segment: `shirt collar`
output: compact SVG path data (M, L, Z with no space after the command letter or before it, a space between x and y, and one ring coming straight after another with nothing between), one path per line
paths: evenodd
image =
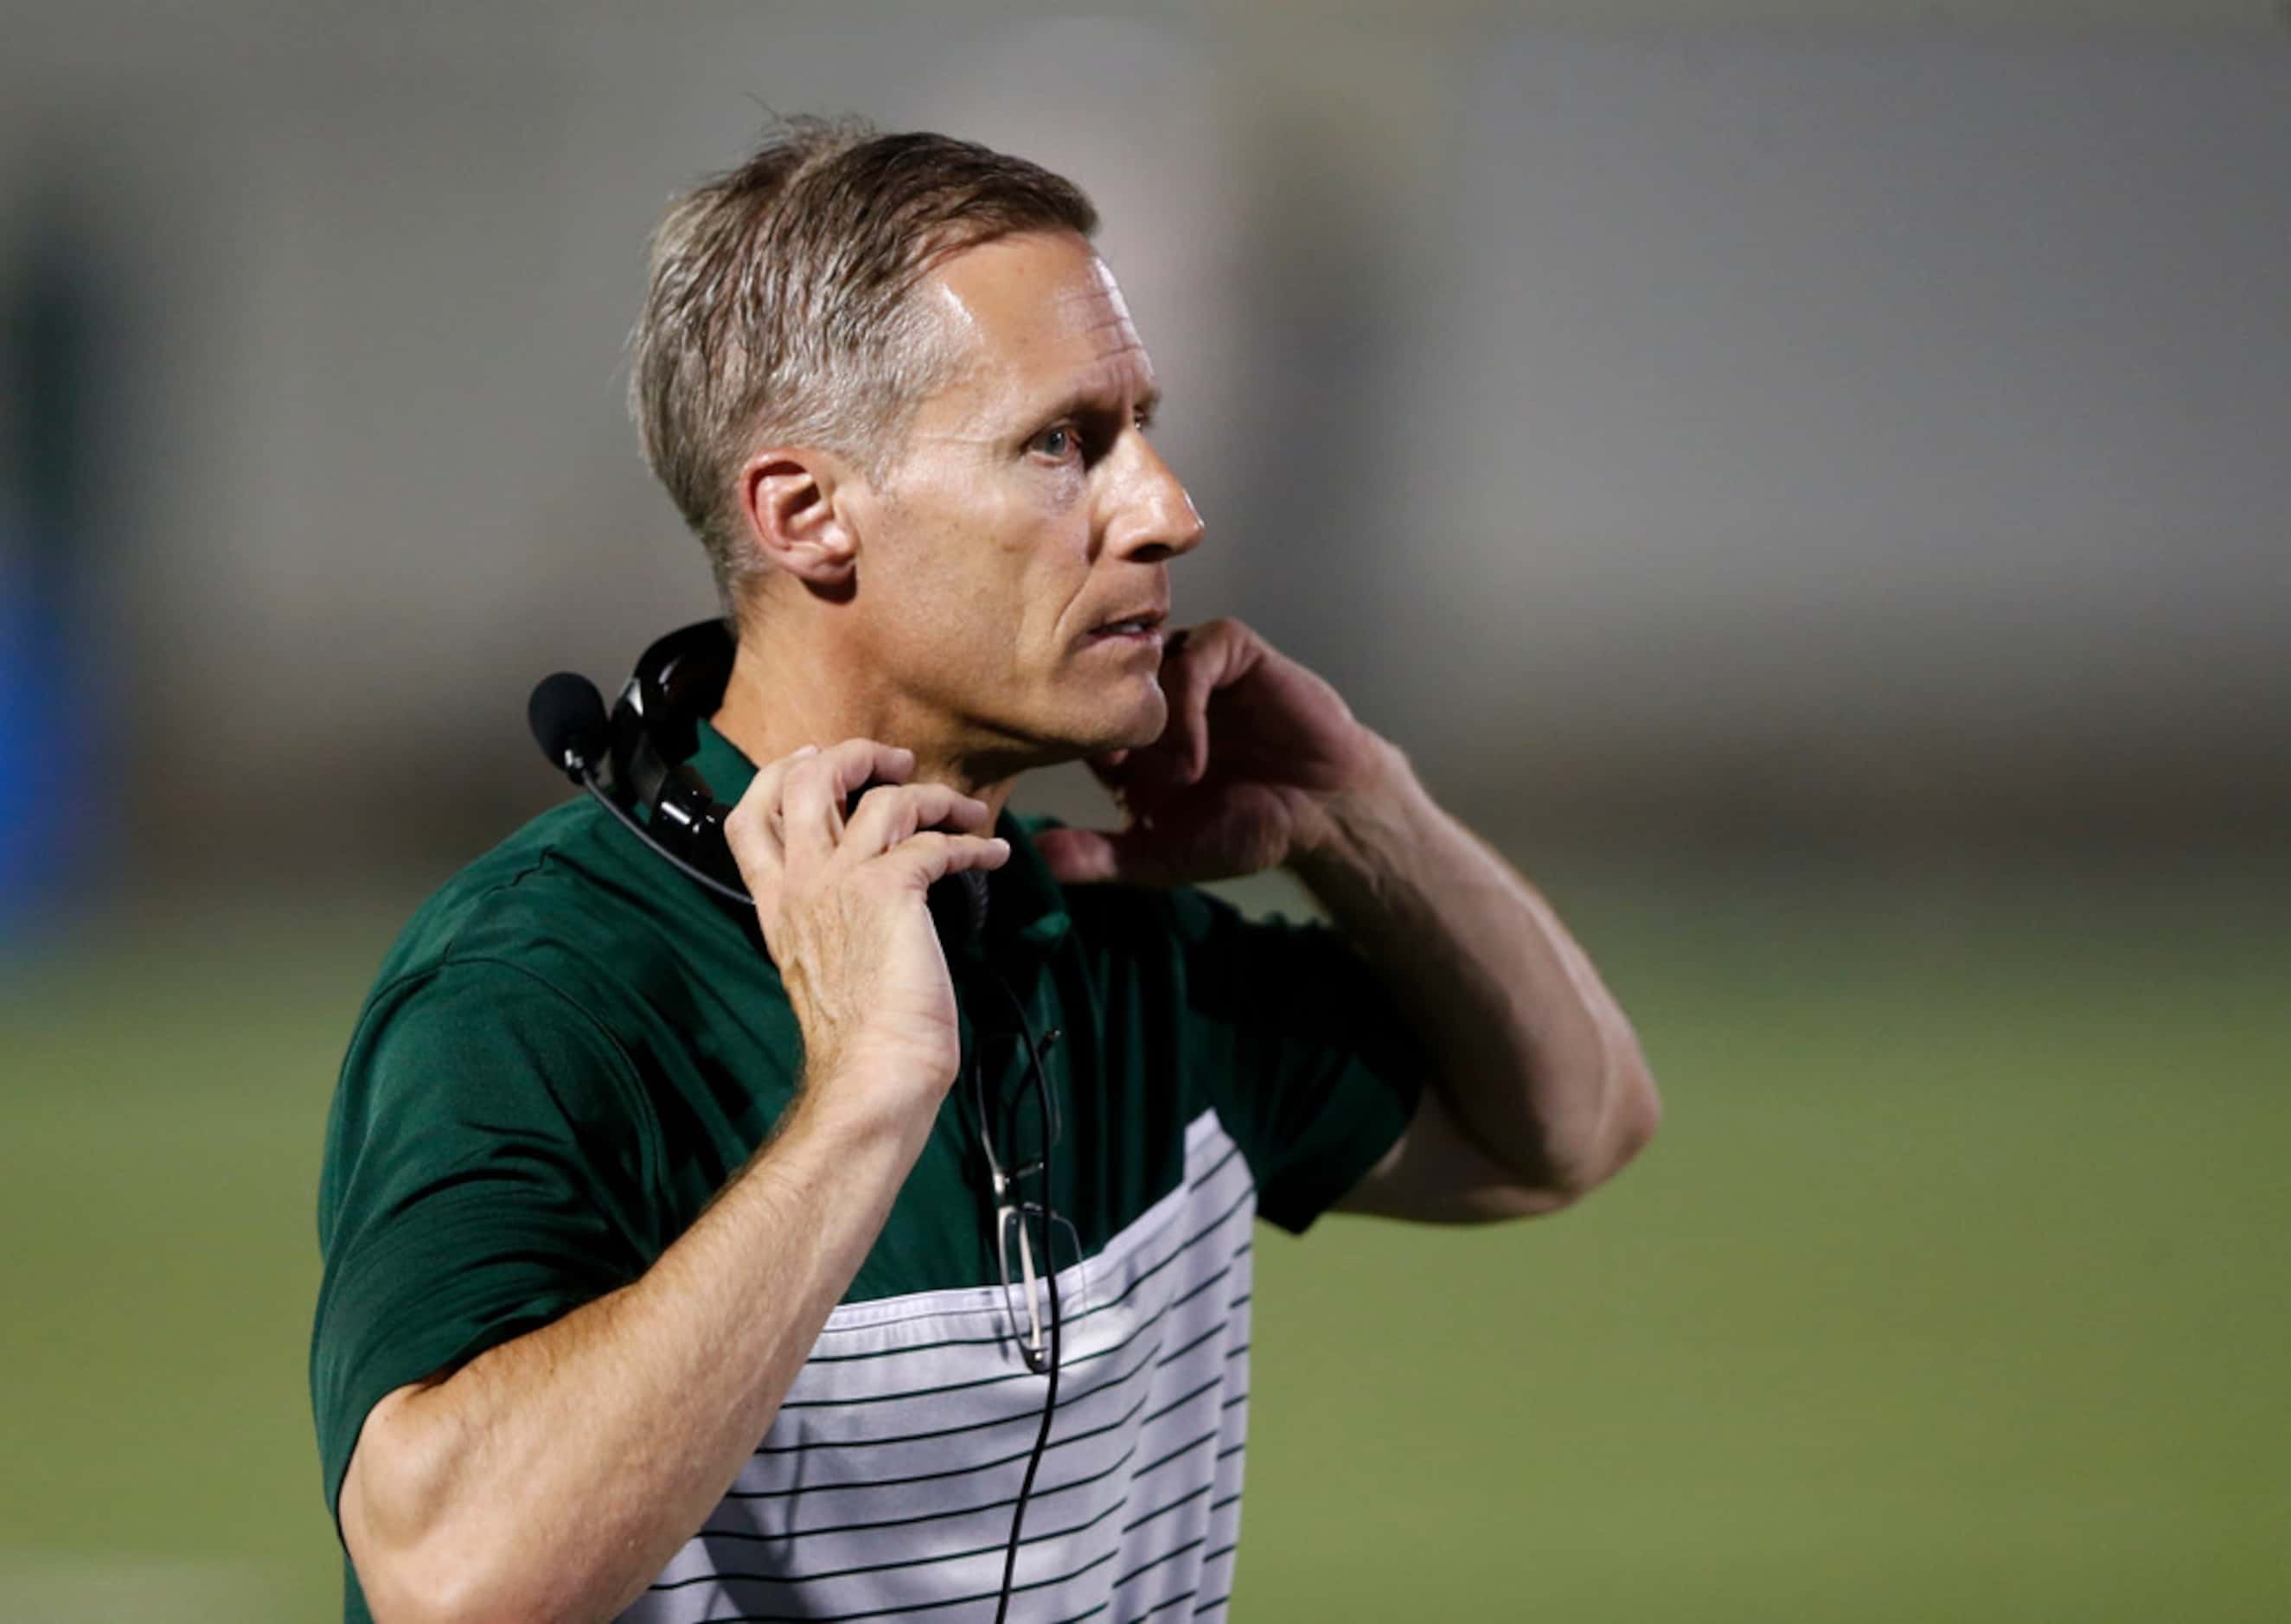
M988 951L1048 950L1073 928L1062 890L1034 844L1033 835L1044 826L1056 826L1057 820L1044 815L1017 815L1005 804L993 832L1011 843L1011 857L990 874L990 896L985 933ZM736 802L754 776L755 766L704 718L696 722L698 744L688 763L708 784L712 799L728 804Z

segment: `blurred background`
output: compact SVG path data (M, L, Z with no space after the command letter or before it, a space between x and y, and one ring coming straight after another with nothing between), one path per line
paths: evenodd
M653 635L713 610L702 556L643 469L621 398L648 230L674 191L744 156L767 111L856 112L1017 150L1080 181L1169 396L1157 440L1210 522L1209 541L1173 572L1177 622L1236 614L1320 673L1555 902L1636 1020L1669 1107L1662 1137L1610 1191L1552 1221L1453 1234L1341 1218L1260 1248L1250 1492L1236 1603L1244 1619L2261 1620L2291 1616L2291 1258L2285 1255L2291 874L2291 29L2268 0L1655 0L1378 8L1293 0L1073 12L1040 5L28 4L0 3L0 1619L322 1620L340 1607L305 1387L320 1131L351 1018L398 925L452 871L566 792L525 732L530 683L566 666L614 686ZM1026 783L1017 804L1095 823L1113 809L1078 765ZM1218 888L1257 910L1313 911L1274 875Z

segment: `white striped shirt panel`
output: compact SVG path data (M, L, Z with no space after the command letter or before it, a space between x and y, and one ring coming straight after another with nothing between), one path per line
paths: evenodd
M1047 1380L1025 1366L1001 1288L918 1292L834 1309L765 1439L711 1515L623 1619L647 1624L913 1617L924 1624L964 1624L994 1618L1015 1501L1040 1427ZM1090 1257L1060 1272L1061 1352L1057 1410L1026 1507L1009 1618L1030 1620L1222 1619L1232 1584L1246 1434L1253 1184L1246 1161L1211 1111L1186 1128L1185 1180Z

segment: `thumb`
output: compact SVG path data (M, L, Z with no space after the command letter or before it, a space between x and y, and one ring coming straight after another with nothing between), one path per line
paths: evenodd
M1035 838L1036 848L1054 879L1062 884L1121 882L1152 885L1165 883L1161 864L1154 860L1152 832L1134 828L1118 832L1068 827L1042 830Z

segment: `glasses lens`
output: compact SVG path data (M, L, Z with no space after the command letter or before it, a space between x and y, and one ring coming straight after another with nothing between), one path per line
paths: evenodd
M1049 1159L1063 1134L1057 1096L1042 1065L1034 1063L1044 1043L1029 1045L1025 1077L1003 1097L990 1101L983 1067L974 1064L972 1073L985 1157L994 1174L998 1258L1011 1331L1029 1368L1040 1373L1049 1369L1051 1314L1063 1317L1079 1311L1069 1297L1081 1297L1079 1234L1072 1222L1047 1218ZM1050 1305L1047 1275L1060 1274L1061 1294L1055 1311Z
M1078 1230L1062 1216L1047 1224L1041 1206L1028 1202L1002 1207L998 1213L1002 1285L1011 1328L1029 1367L1039 1371L1048 1368L1051 1303L1046 1275L1054 1271L1060 1276L1056 1312L1061 1321L1088 1310L1088 1290L1078 1266L1081 1250Z
M1002 1284L1012 1331L1029 1366L1040 1370L1048 1355L1045 1297L1035 1262L1036 1250L1022 1210L1006 1206L1000 1210L1000 1253Z

